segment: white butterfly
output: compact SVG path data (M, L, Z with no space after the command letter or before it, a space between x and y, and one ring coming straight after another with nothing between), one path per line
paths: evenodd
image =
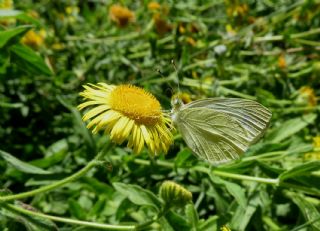
M184 105L179 98L173 100L172 104L173 108L171 112L173 122L177 127L186 143L196 156L213 164L218 164L239 158L248 148L251 144L256 142L265 132L272 114L269 110L260 104L251 100L235 98L211 98L195 101Z

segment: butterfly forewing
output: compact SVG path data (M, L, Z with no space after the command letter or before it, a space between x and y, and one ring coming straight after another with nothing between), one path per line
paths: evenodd
M250 144L256 141L265 131L271 116L270 111L258 103L250 100L238 99L206 99L204 100L199 100L183 106L178 111L173 113L175 122L186 143L199 158L203 159L215 164L239 158L240 155L246 151Z
M270 120L272 114L268 109L257 102L251 100L235 98L226 98L222 99L216 98L208 98L210 99L198 100L184 106L185 109L190 108L199 108L203 107L212 109L215 111L224 113L240 123L241 126L248 132L249 136L248 138L253 142L259 139L264 133L267 127Z

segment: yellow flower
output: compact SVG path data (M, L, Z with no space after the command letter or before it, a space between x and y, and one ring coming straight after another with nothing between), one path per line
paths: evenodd
M196 46L196 42L197 44L196 40L189 36L189 37L186 38L187 43L191 45L192 46Z
M12 9L13 7L13 1L11 0L0 0L0 9Z
M148 5L148 9L151 10L157 10L161 9L161 5L159 3L155 2L150 2Z
M35 19L38 19L39 17L39 13L37 11L31 10L32 11L28 11L28 15Z
M131 22L134 21L135 16L134 13L127 8L119 5L112 5L109 11L109 14L112 21L116 22L119 27L124 27L128 25L130 21Z
M304 154L304 159L307 160L320 160L320 137L319 135L314 137L313 138L313 150L314 151L310 152Z
M236 31L232 26L231 24L227 24L225 27L227 32L229 36L233 36L236 35L237 32Z
M227 225L223 225L220 229L222 231L231 231L231 230Z
M309 106L313 107L317 105L317 98L314 91L311 87L305 86L304 86L299 89L299 95L297 101L308 105Z
M185 92L179 92L181 93L177 93L172 96L172 98L177 98L181 99L184 104L187 104L191 102L192 100L189 94Z
M278 57L278 64L279 68L283 69L286 68L287 64L286 66L286 61L285 56L286 55L282 54Z
M320 146L320 136L315 136L313 139L313 144L314 148L318 148L319 150Z
M117 86L100 83L97 85L90 84L84 86L85 90L79 94L87 101L78 106L78 109L81 110L89 106L95 106L82 117L84 121L91 119L86 128L93 128L93 133L97 133L100 129L110 134L110 138L119 145L128 139L128 147L133 148L134 153L140 153L145 143L152 155L156 155L162 152L166 154L172 142L172 135L170 131L172 122L168 114L162 112L160 103L154 96L143 89L132 85L121 85Z
M14 4L12 0L0 0L0 10L10 10L14 8ZM0 25L2 25L6 26L10 24L12 24L16 22L15 18L7 17L3 17L5 18L0 18Z
M53 43L51 47L53 50L60 50L64 49L64 44L57 42L58 43Z
M45 30L41 30L38 32L33 31L35 30L29 30L24 36L21 40L22 43L29 46L36 48L40 47L44 42L44 37L45 39L46 34Z
M77 15L78 14L80 10L79 7L75 6L68 6L65 8L65 12L69 15L73 14Z
M226 12L229 17L238 17L238 16L242 17L246 15L249 9L247 4L241 4L235 1L226 1Z

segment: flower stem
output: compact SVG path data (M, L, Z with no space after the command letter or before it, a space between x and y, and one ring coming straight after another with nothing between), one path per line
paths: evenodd
M232 173L214 169L216 170L212 170L212 173L219 176L226 177L239 180L244 180L251 181L268 184L278 185L279 183L279 179L265 178L251 176ZM190 169L191 170L205 173L209 175L211 170L207 167L201 166L196 166ZM159 160L155 163L159 166L170 168L174 168L174 164L166 161ZM150 165L150 161L136 158L132 162L142 165ZM111 156L111 159L120 159L120 157L116 156Z
M286 37L282 35L276 35L274 36L256 37L254 38L254 42L256 43L263 42L267 42L280 41L284 39ZM290 35L291 40L292 39L296 39L305 37L316 34L320 33L320 28L313 28L308 31L303 32Z
M96 166L98 160L100 160L108 150L110 150L112 143L109 141L106 145L103 150L98 153L95 158L91 160L88 164L77 172L70 176L56 182L49 185L44 186L37 189L17 194L16 194L5 196L0 197L0 202L2 202L14 200L34 196L37 194L43 193L54 189L66 184L79 178L85 174L95 166Z
M135 230L135 226L131 225L123 226L125 225L116 225L104 224L93 222L83 221L67 218L60 217L49 215L34 211L25 209L11 204L5 204L4 207L5 207L19 213L33 217L35 216L38 217L51 220L54 221L61 222L69 224L78 225L96 228L107 230Z

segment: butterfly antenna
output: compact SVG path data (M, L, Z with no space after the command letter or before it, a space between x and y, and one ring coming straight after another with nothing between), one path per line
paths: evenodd
M178 95L180 95L180 84L179 73L177 68L173 59L172 58L171 63L176 73L177 77L177 83L178 91Z

